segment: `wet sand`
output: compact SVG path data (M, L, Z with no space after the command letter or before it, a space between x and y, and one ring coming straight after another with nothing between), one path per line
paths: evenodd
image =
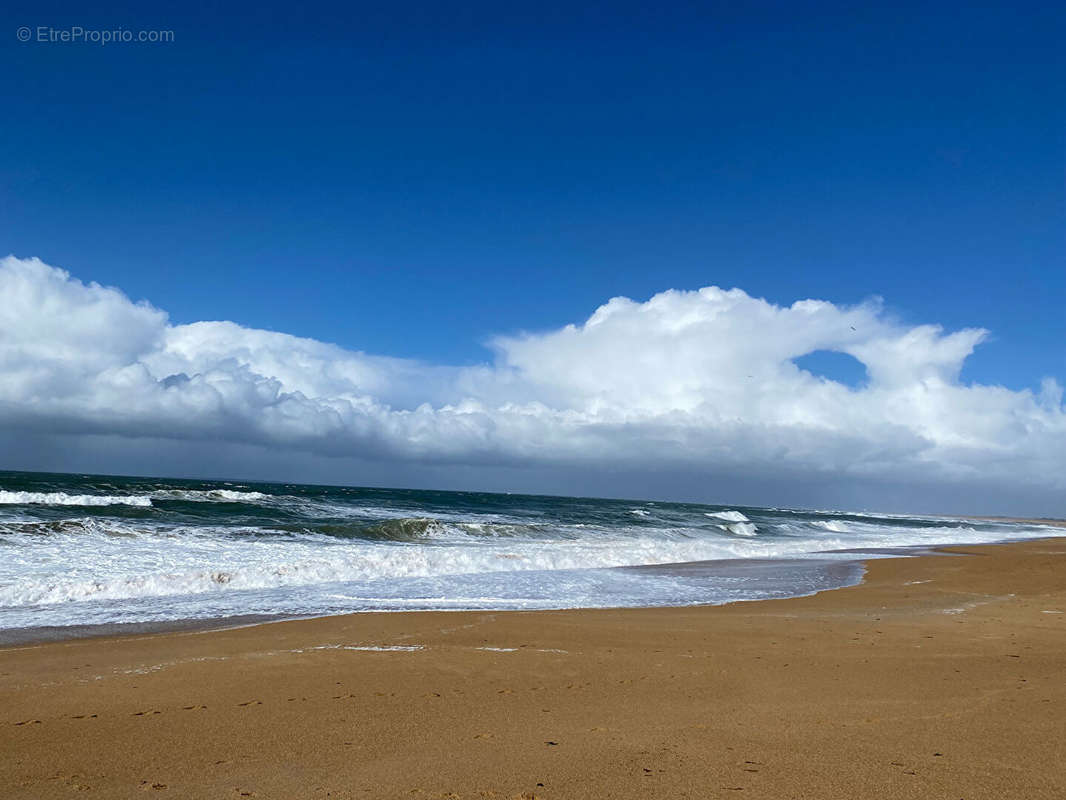
M965 798L1063 798L1066 789L1066 539L948 550L965 556L872 560L864 584L805 598L691 608L547 612L369 614L275 623L230 630L46 643L0 650L0 797L319 798Z

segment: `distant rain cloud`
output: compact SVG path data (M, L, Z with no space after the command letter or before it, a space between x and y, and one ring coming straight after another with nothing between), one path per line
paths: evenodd
M960 369L988 331L900 324L875 301L848 307L811 299L780 307L736 289L667 290L642 303L616 296L581 323L546 332L501 336L489 342L495 357L479 367L450 367L357 352L327 343L222 321L172 325L165 311L31 258L0 260L0 430L220 442L399 463L650 469L695 467L751 476L764 471L839 479L956 483L976 478L1051 492L1066 488L1066 418L1061 385L1046 377L1039 392L960 383ZM845 353L865 365L867 379L856 387L804 371L795 361L817 350Z

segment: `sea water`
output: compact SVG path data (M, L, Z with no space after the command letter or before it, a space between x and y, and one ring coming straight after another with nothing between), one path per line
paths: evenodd
M856 583L862 576L861 558L891 549L1053 536L1055 531L1040 525L939 518L627 500L480 493L0 472L0 630L256 617L290 617L354 612L441 609L546 609L711 604L801 595Z

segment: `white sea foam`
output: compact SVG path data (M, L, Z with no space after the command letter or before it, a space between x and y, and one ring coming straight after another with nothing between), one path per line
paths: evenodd
M810 525L830 531L835 532L842 533L848 530L847 524L841 521L835 520L814 520L809 523Z
M742 513L734 510L715 512L704 512L704 516L714 519L721 520L726 524L717 524L718 528L738 536L753 537L757 535L758 530L755 524L751 522L749 518Z
M755 524L750 522L736 522L723 526L733 534L741 536L752 537L757 535L757 528Z
M252 503L267 499L272 496L257 491L215 490L165 490L153 492L153 497L160 499L180 500L194 502L245 502Z
M461 543L451 540L439 544L385 543L343 540L340 545L324 547L316 537L281 540L236 540L204 530L198 534L185 530L181 536L140 533L135 539L96 535L92 532L55 534L33 548L30 564L6 563L20 579L0 582L0 606L42 605L83 600L105 600L215 593L379 579L398 579L522 571L550 571L658 564L741 556L742 548L723 537L664 539L659 536L544 541L492 539ZM68 569L55 570L54 563L67 563Z
M148 507L152 504L150 496L73 495L61 492L33 492L0 490L0 505L40 505L63 506L99 506L122 505Z
M856 555L825 556L822 551L988 541L1048 534L1035 526L932 524L927 520L848 519L756 516L757 524L736 510L707 511L664 505L645 515L643 507L597 507L586 516L566 505L547 515L535 506L478 510L458 505L379 500L381 508L311 494L286 496L233 489L180 490L157 484L122 493L113 485L92 486L100 495L0 491L0 628L235 616L246 614L322 614L358 610L553 608L724 602L815 591L858 579L856 571L797 569L770 587L747 588L744 577L710 581L694 572L612 568L737 559L854 559ZM204 506L197 518L218 519L218 524L190 524L187 509L169 515L167 500L256 503L262 510L279 509L276 523L253 526L238 509ZM91 508L61 513L31 505L150 505L154 497L157 509L150 515Z
M704 512L705 516L712 518L724 520L730 522L735 522L739 523L750 522L749 518L742 513L734 510L729 510L720 512Z
M412 652L425 649L423 645L352 645L330 644L311 647L309 650L336 650L357 651L380 652ZM298 653L304 652L304 649L289 651Z
M560 592L566 594L566 571L726 559L806 556L816 550L932 544L956 541L994 541L1004 537L1004 532L932 527L871 529L863 532L817 538L755 536L750 523L728 523L736 537L695 532L671 537L654 528L635 533L557 539L473 537L413 542L373 542L317 536L235 538L224 529L187 527L147 532L132 523L111 521L55 531L43 536L0 530L0 541L13 545L0 560L0 609L88 601L114 601L158 597L202 597L205 604L229 595L239 609L242 592L386 580L400 587L402 581L460 576L498 576L523 572L555 573ZM455 592L444 591L436 597L455 598ZM493 597L493 591L480 591L480 597ZM414 605L428 599L420 594Z
M353 645L340 647L340 649L354 651L389 652L411 652L423 650L425 646L419 645Z

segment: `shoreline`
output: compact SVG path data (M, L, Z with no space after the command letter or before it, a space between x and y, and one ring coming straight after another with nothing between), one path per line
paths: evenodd
M0 651L0 795L13 798L66 797L78 789L104 797L397 797L446 798L750 797L1053 798L1066 792L1060 730L1066 717L1066 537L944 549L969 558L923 556L869 560L863 583L804 597L707 606L552 611L371 613L298 620L204 632L68 640Z
M674 574L697 574L710 580L724 575L728 578L747 573L764 573L761 577L771 580L776 571L789 567L804 567L813 577L820 574L837 576L838 584L800 593L729 601L720 603L692 603L673 605L633 606L601 606L515 609L469 608L446 609L418 608L371 609L343 613L298 615L280 614L273 615L261 614L139 622L20 628L0 628L0 650L71 641L150 636L154 635L206 633L287 622L367 615L458 613L490 613L495 614L609 610L634 610L658 608L683 608L718 607L740 602L760 602L767 599L793 599L855 585L861 581L865 572L865 562L872 557L918 556L932 553L935 548L915 545L913 555L903 552L909 548L855 550L853 558L819 558L814 554L808 558L750 558L640 565L605 569ZM826 555L843 554L852 551L827 551Z
M746 558L615 567L610 569L647 571L660 570L696 570L708 567L761 565L767 567L793 563L806 565L812 570L821 567L830 573L851 568L854 574L836 585L801 593L772 597L732 600L719 603L694 603L674 605L569 607L528 609L373 609L324 615L250 614L234 616L60 626L0 628L0 651L28 646L77 640L148 636L164 634L203 633L293 621L324 619L364 614L457 613L467 612L503 613L532 613L562 611L719 607L740 603L784 599L796 599L861 584L865 576L868 562L885 558L910 558L947 554L952 547L976 547L1057 538L1051 536L1042 538L1006 539L991 543L969 544L950 543L878 548L849 549L814 552L804 557ZM993 521L1066 528L1065 520L1017 518L968 517L975 521ZM854 559L818 558L822 554L830 557L854 553Z

